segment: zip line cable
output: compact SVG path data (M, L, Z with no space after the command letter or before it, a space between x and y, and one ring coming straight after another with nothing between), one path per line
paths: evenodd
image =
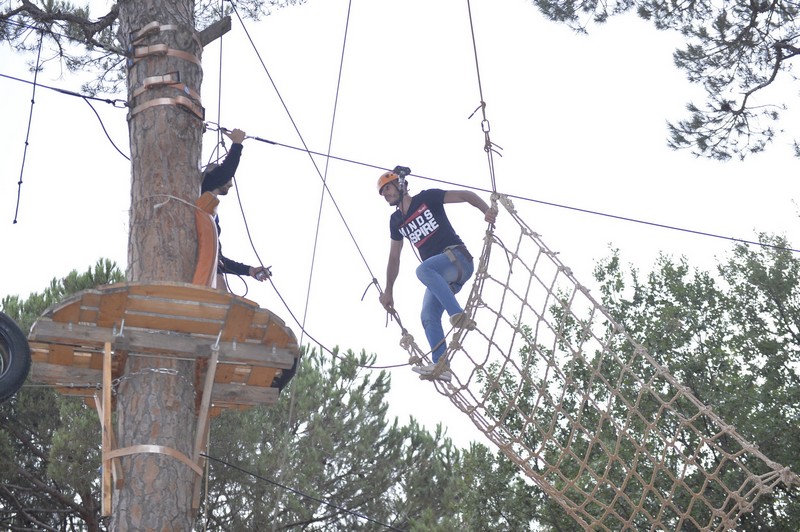
M13 224L17 224L21 197L21 190L23 182L23 178L25 165L29 143L33 114L37 84L36 83L41 66L40 62L42 46L44 35L40 33L36 64L34 72L34 78L31 96L28 121L20 172L18 183L17 197Z
M312 496L293 488L284 485L219 458L214 457L204 453L200 453L201 456L236 470L252 477L293 493L338 511L342 513L346 513L386 528L391 530L402 531L402 529L393 526L379 521L363 514L337 505L322 499Z

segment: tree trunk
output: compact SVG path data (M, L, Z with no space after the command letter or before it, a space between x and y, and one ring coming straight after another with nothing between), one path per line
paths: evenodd
M129 130L132 174L128 270L129 281L191 281L196 257L196 243L193 205L199 193L199 165L203 120L178 102L187 102L192 91L200 92L202 70L199 64L202 48L195 38L193 0L121 0L119 4L120 40L137 48L128 48L131 59L138 47L164 45L169 51L136 58L128 67ZM117 392L118 447L156 445L176 450L191 458L196 423L194 406L193 363L170 357L147 357L130 354ZM186 464L164 453L140 453L121 457L124 485L113 493L111 530L187 531L192 529L195 515L191 508L194 473ZM131 34L156 21L162 28L132 43ZM191 90L185 92L181 86L152 85L153 77L168 75ZM157 99L163 103L142 109L137 107Z

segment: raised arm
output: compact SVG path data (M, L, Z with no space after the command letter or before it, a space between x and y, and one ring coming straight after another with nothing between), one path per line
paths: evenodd
M484 218L486 222L493 224L495 223L497 214L497 208L493 209L479 196L472 191L462 190L453 190L445 192L443 203L453 203L466 202L478 209L484 214Z

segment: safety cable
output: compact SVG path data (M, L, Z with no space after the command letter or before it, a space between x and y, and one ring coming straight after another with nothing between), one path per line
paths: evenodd
M303 330L305 330L306 321L310 303L311 295L311 291L319 241L322 215L327 186L327 180L330 161L330 157L326 156L318 209L312 252L311 262L307 284L306 298L303 314ZM330 155L333 139L335 124L341 85L342 73L343 69L352 2L349 0L344 31L335 95L332 112L328 143L327 154Z
M332 193L327 184L325 178L320 170L301 133L264 61L238 11L235 2L231 1L232 8L241 26L272 86L304 148L303 150L307 153L322 182L324 191L328 194L356 249L371 278L371 282L381 291L380 286L365 257ZM307 332L302 322L293 313L286 302L277 291L274 282L270 279L271 284L276 289L276 293L303 333L313 339ZM383 369L404 366L408 364L399 364L384 366L366 366L372 369ZM332 350L325 348L333 356L337 356ZM263 139L257 138L255 139L269 143ZM320 342L315 341L318 345L323 346ZM263 262L259 259L263 267ZM254 247L257 256L257 252Z
M31 95L29 115L21 165L18 183L17 197L13 224L17 224L21 197L21 190L23 182L23 178L26 159L30 136L37 83L36 83L39 71L41 66L40 61L44 34L40 33L36 64L32 91Z
M122 155L126 160L130 160L129 156L124 153L111 138L102 119L94 106L92 105L91 100L98 101L109 104L117 108L126 108L128 105L126 101L121 99L114 99L102 98L89 95L83 94L68 90L54 87L8 75L0 73L0 77L23 83L35 85L40 88L44 88L66 95L77 97L83 99L90 107L99 121L105 135L116 151Z
M672 225L664 224L588 209L542 200L516 194L502 193L509 198L564 209L640 224L720 239L798 253L800 253L799 249L777 246L740 238L721 235L703 231L684 228ZM412 177L444 185L449 185L490 194L494 192L488 189L418 174L408 174ZM324 154L275 141L253 136L253 139L266 143L291 150L306 151L314 155L324 156ZM352 164L380 170L388 170L387 168L377 165L348 158L329 155L333 159Z
M324 189L328 194L354 245L357 251L369 273L371 278L375 280L375 275L371 270L367 261L341 210L332 193L324 181L322 174L312 154L308 148L302 135L282 96L266 65L239 13L235 2L231 1L233 11L240 23L250 44L275 91L276 95L280 101L300 141L304 147L304 151L308 154L310 160L320 178L323 182Z
M510 198L549 206L564 209L645 225L740 243L800 253L800 249L772 245L746 239L728 236L666 224L657 223L629 217L542 200L516 194L503 194ZM247 138L286 149L305 152L311 155L316 155L347 163L383 171L391 169L380 165L359 161L355 159L326 154L249 134ZM127 102L120 99L112 99L95 97L64 89L36 83L37 87L52 90L66 95L78 97L88 100L97 100L121 108L127 107ZM459 183L452 181L416 174L410 174L411 177L440 184L457 186L479 192L492 193L492 190ZM0 77L33 85L31 81L0 73ZM215 130L215 124L207 122L208 130ZM126 159L130 159L117 148L112 140L112 144ZM101 121L101 125L105 132L105 127Z
M335 352L317 340L303 328L303 326L286 301L278 289L271 277L270 276L269 280L277 296L293 320L305 335L320 347L320 349L325 351L333 357L340 358L342 357L336 354ZM358 366L370 369L388 369L401 367L409 365L407 363L399 363L401 364L386 365L380 366L374 365Z
M470 115L470 119L480 108L482 115L481 127L485 137L484 146L484 150L487 155L492 193L496 193L496 181L493 155L496 151L495 148L500 148L490 140L490 125L486 115L486 105L483 93L479 66L477 48L470 0L467 0L467 6L475 63L480 101L480 106Z
M393 526L379 521L363 514L337 505L323 499L315 497L293 488L284 485L253 472L219 458L214 457L204 453L199 454L209 460L222 464L252 477L288 491L338 511L343 512L392 530L402 531L402 529Z

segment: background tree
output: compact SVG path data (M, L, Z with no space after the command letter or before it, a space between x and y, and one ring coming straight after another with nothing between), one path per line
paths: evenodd
M63 397L47 387L23 386L15 396L0 405L0 528L7 530L103 530L100 518L100 491L98 470L100 466L99 429L96 412L86 408L79 399ZM97 286L122 281L124 276L115 264L106 260L102 260L82 274L74 270L62 280L53 279L49 287L41 293L33 293L25 301L16 296L5 297L0 304L2 311L11 316L26 333L33 323L47 308L73 293Z
M690 269L685 259L674 261L667 257L659 257L655 270L642 280L634 270L631 274L630 297L620 297L622 290L610 288L625 285L616 255L597 269L598 279L604 282L604 302L662 364L704 404L710 405L718 415L769 457L793 470L798 470L800 427L796 398L800 395L800 354L798 347L800 262L784 239L760 235L765 247L752 249L743 244L736 246L731 257L719 266L717 275ZM742 530L791 530L800 522L800 509L796 503L798 492L781 484L774 492L757 500L752 512L744 515L740 523Z
M800 52L799 6L793 2L770 2L754 0L743 2L719 2L707 1L680 3L649 0L635 2L584 0L534 0L534 4L551 20L565 23L579 32L587 32L588 22L605 23L613 16L632 11L661 30L676 30L687 40L685 46L674 53L675 65L686 72L689 80L704 87L708 98L704 105L688 104L689 117L669 124L670 146L677 149L686 147L699 155L722 160L736 156L741 158L762 151L780 131L775 129L787 103L776 100L767 90L782 81L792 83L796 81L791 72L792 61ZM794 140L795 153L800 157L800 145Z
M349 352L328 357L312 351L302 364L287 390L292 399L270 408L254 408L244 412L225 412L212 427L210 454L229 463L212 460L205 511L215 530L250 530L262 528L268 523L272 530L385 530L384 524L402 530L519 530L529 528L538 508L531 489L517 474L515 466L483 445L473 444L466 452L456 448L440 426L431 434L412 419L403 426L386 419L389 379L386 373L366 369L376 357Z
M339 351L328 357L312 350L303 356L301 366L276 406L225 412L211 423L208 483L200 512L202 525L214 530L258 530L268 526L276 530L386 530L386 525L403 530L519 530L528 528L537 517L541 500L504 457L475 442L466 451L456 448L441 425L430 433L412 417L404 424L387 418L387 399L391 384L387 372L367 369L376 357ZM100 517L100 429L96 412L79 399L58 394L50 388L28 384L0 407L0 528L10 530L107 530L109 524ZM110 261L102 261L84 273L71 272L64 280L53 280L47 289L22 300L17 296L4 297L1 308L27 330L46 309L74 292L123 280L122 272Z

